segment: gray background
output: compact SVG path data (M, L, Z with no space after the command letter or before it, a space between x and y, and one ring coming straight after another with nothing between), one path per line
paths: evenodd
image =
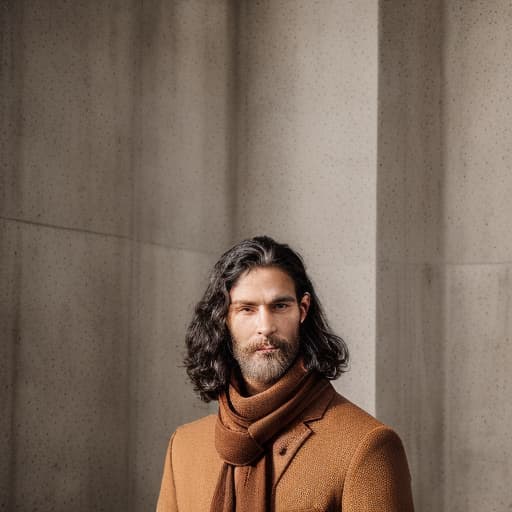
M336 383L339 391L396 428L405 442L412 473L416 506L419 512L511 511L512 333L512 130L512 7L509 1L279 0L270 1L172 0L16 0L1 2L2 65L1 72L0 305L0 509L7 511L153 511L168 437L177 425L215 410L194 398L181 365L184 332L193 307L203 291L208 270L223 251L240 238L265 233L291 244L303 254L335 330L346 339L352 354L352 370Z

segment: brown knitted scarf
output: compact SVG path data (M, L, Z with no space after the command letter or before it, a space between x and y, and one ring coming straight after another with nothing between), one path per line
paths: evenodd
M230 385L228 391L219 397L219 410L215 433L215 447L224 462L221 470L210 508L210 512L264 512L268 510L268 503L271 485L270 458L267 442L299 416L329 385L328 381L315 372L307 373L303 366L302 361L298 360L277 383L265 391L249 397L242 397L234 386ZM235 483L235 466L239 466L238 473Z

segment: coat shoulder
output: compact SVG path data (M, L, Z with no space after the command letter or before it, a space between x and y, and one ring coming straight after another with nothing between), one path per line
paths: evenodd
M363 435L375 428L385 426L385 425L369 413L343 396L336 392L325 414L325 419L335 423L344 430L352 431L357 435Z
M206 432L213 432L215 428L215 424L217 416L216 414L212 414L200 418L191 422L184 424L176 428L175 436L191 436L200 435Z
M212 414L182 425L178 427L173 435L173 451L188 452L194 447L196 449L211 451L213 443L216 419L217 416Z
M392 429L358 406L340 394L336 393L333 398L320 421L315 421L308 424L311 430L317 434L316 439L321 444L325 444L331 447L337 447L341 446L347 461L351 458L359 447L369 436L371 437L378 432L387 432L390 434L395 435Z

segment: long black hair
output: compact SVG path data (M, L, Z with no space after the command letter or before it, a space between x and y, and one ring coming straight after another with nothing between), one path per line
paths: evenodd
M347 369L349 354L345 342L330 329L319 300L308 276L301 256L285 244L281 244L266 236L260 236L242 241L223 254L214 267L209 279L209 283L203 297L196 306L192 320L186 332L186 343L187 353L184 363L195 390L205 402L217 399L220 393L225 390L230 378L232 369L238 367L231 352L231 338L226 322L230 301L229 292L240 276L255 267L276 267L287 273L294 280L297 302L307 292L311 297L310 306L304 322L300 326L300 351L306 368L316 370L328 379L334 379Z

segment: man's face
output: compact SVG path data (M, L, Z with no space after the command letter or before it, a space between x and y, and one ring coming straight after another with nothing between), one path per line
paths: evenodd
M310 297L307 293L297 302L294 283L288 274L276 267L257 267L247 272L240 277L230 291L230 305L227 319L227 323L232 339L234 356L239 366L249 392L254 393L262 391L280 378L292 364L299 351L299 325L306 317L310 302Z

